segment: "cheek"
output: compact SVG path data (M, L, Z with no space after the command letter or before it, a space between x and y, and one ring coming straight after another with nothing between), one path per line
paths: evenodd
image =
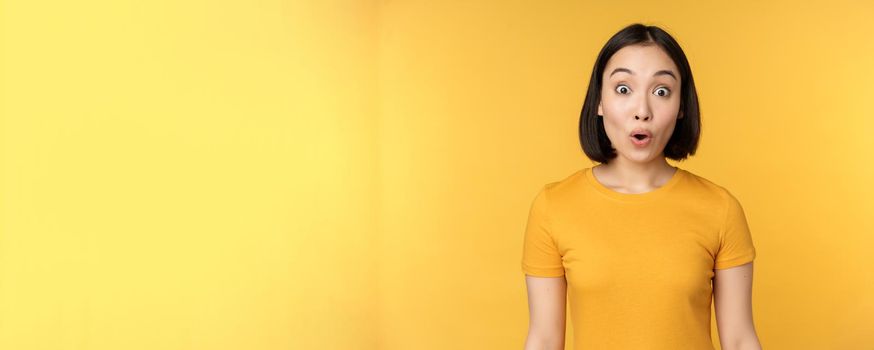
M676 116L679 112L679 107L680 103L679 99L671 99L673 100L655 102L652 104L653 108L653 113L660 116Z
M603 118L605 131L609 138L615 142L619 138L626 132L624 131L625 125L620 117L612 116L610 117L606 116Z
M617 138L618 133L623 133L622 128L624 128L625 117L631 111L627 111L627 107L622 105L621 101L607 97L602 99L603 118L604 127L607 134L611 139Z
M609 135L611 130L611 129L617 126L623 126L629 113L634 113L629 108L621 103L621 101L606 99L602 103L604 126Z
M612 96L608 91L606 95L602 94L602 107L605 113L609 115L616 115L623 112L623 109L625 109L624 102L620 99Z

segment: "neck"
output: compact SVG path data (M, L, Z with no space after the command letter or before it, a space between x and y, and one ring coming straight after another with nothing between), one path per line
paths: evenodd
M665 157L658 157L649 162L643 163L631 161L621 156L619 156L610 161L610 163L597 166L602 172L602 174L607 174L615 186L632 190L634 189L645 190L663 185L672 177L675 171L673 166L667 163Z

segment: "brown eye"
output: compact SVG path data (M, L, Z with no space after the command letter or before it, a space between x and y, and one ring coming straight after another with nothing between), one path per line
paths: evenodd
M617 92L621 94L625 94L628 92L626 91L630 91L627 86L623 85L619 85L616 89Z
M656 95L664 97L669 95L670 91L669 89L663 87L656 90ZM659 93L659 91L664 91L664 93L662 94Z

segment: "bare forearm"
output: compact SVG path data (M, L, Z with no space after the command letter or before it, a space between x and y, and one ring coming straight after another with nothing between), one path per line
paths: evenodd
M729 341L721 342L721 348L724 350L763 350L758 339L756 336L736 339Z
M524 346L524 350L563 350L565 346L564 341L564 335L548 336L541 336L534 334L529 333Z

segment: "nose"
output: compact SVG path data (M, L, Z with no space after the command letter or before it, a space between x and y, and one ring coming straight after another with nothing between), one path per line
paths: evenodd
M649 101L646 96L644 96L638 106L638 109L635 115L636 120L641 120L647 121L651 119L651 112L649 108Z

